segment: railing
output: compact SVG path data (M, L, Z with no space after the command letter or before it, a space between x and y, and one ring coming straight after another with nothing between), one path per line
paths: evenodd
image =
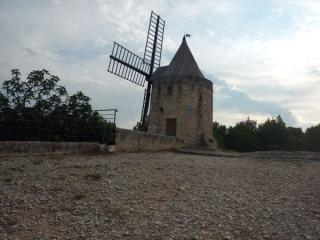
M116 109L102 109L98 110L94 110L97 111L107 122L111 122L115 124L116 124L116 113L119 111Z
M69 115L50 114L46 115L42 113L41 114L34 111L29 111L17 112L12 110L4 112L0 112L0 141L55 141L78 142L98 142L110 144L114 144L115 140L116 122L117 109L105 109L96 111L98 114L92 114L91 116L77 115Z

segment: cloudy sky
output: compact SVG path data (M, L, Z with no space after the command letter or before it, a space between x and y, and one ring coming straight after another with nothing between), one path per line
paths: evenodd
M32 70L46 68L53 74L59 76L71 93L81 90L91 97L94 108L119 108L118 126L131 128L139 119L143 97L143 88L109 74L106 70L113 40L142 56L143 54L149 17L152 9L166 21L165 39L162 65L168 64L179 46L185 32L192 35L188 43L204 75L214 83L214 120L229 125L249 117L261 121L280 114L289 125L305 128L320 122L320 1L315 0L167 0L35 0L0 0L0 82L10 78L10 69L19 68L24 76Z

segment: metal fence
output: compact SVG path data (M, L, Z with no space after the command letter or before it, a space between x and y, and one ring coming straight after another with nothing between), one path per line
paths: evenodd
M111 122L115 124L116 124L116 115L118 111L117 109L100 109L98 110L94 110L96 111L100 114L99 115L103 117L107 122Z
M115 140L116 122L116 117L117 109L103 109L95 111L100 114L94 114L90 116L81 116L52 114L48 115L41 113L26 110L22 112L11 111L1 112L0 110L0 141L57 141L80 142L98 142L110 144L114 144Z

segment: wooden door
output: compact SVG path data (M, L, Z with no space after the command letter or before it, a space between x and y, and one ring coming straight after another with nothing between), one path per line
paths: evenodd
M177 119L166 119L166 135L172 136L176 136L176 131Z

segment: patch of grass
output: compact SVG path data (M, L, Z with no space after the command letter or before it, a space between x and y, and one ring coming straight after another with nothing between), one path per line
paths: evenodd
M116 208L106 207L105 210L105 215L109 218L122 217L122 210L120 208Z
M7 178L4 178L4 182L7 183L12 183L13 181L13 179L9 177L5 177Z
M16 172L20 172L20 173L24 172L24 166L20 166L22 167L12 167L8 169L11 171Z
M57 153L59 154L52 154L50 157L50 159L55 160L62 160L66 158L66 154L62 153Z
M93 181L97 181L101 180L101 175L99 174L88 174L84 176L84 179Z
M64 190L63 187L55 186L57 187L53 187L51 190L54 192L62 192Z
M8 226L13 226L18 224L18 223L17 219L10 217L4 217L3 221L4 225L10 227Z
M60 174L53 177L53 178L57 180L63 181L66 180L66 176L64 174Z
M73 200L76 200L77 201L82 199L85 198L85 195L80 193L81 194L76 194L73 196Z
M43 161L44 160L36 159L38 160L34 160L31 162L35 165L41 165Z
M154 169L160 171L163 170L165 169L162 167L157 167Z

